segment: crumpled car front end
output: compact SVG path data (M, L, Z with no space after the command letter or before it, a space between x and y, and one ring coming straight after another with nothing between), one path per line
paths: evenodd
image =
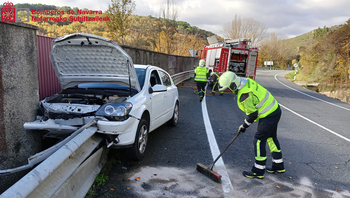
M82 33L76 33L59 38L53 41L50 57L53 66L62 88L62 91L39 102L37 118L34 122L25 122L24 128L30 130L40 130L45 131L45 137L60 138L64 138L85 124L94 119L98 120L97 125L99 128L98 132L108 135L115 144L118 140L121 145L131 144L134 139L130 134L139 120L129 118L134 109L131 98L140 92L140 86L132 60L128 54L117 44L113 41L99 36ZM117 138L123 134L127 134L127 138L120 139Z
M105 122L118 123L119 126L124 126L124 123L128 120L130 112L132 108L132 104L127 102L126 103L127 97L108 97L101 95L89 96L77 94L65 94L59 93L40 101L38 109L37 118L34 122L27 122L24 124L24 128L30 130L44 130L49 132L44 136L58 138L65 137L85 124L94 119ZM108 134L120 134L124 129L123 128L119 129L115 128L103 129L103 133Z

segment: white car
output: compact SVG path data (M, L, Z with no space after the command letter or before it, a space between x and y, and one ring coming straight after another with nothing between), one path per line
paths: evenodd
M179 117L179 100L178 91L170 75L164 70L159 67L148 65L134 65L129 55L118 45L114 41L94 35L82 33L75 33L54 40L50 58L62 88L61 92L40 101L37 121L24 123L24 128L31 130L44 130L46 137L62 138L70 134L93 119L97 120L97 132L105 135L107 145L113 148L126 148L130 158L138 160L144 157L149 133L166 123L176 127Z

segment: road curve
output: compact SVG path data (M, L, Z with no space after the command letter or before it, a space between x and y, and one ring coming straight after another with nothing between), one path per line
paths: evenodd
M179 86L180 102L180 119L177 128L163 126L151 133L145 159L139 162L131 161L119 150L109 152L112 160L105 174L109 176L108 182L97 188L96 193L93 197L237 197L341 197L350 196L348 184L350 183L349 173L350 149L350 124L349 120L350 110L350 105L298 86L283 77L289 71L264 71L258 70L256 80L270 91L281 105L282 109L282 116L279 124L278 135L281 145L285 163L286 173L281 175L266 174L263 180L249 179L242 176L242 171L250 169L254 162L253 139L257 124L255 123L231 145L215 168L213 169L226 174L222 185L213 182L195 170L198 161L209 166L218 153L224 149L236 133L238 126L243 122L245 115L238 108L233 94L211 95L208 89L204 104L199 102L199 98L195 91L195 82L187 82ZM271 156L268 152L268 165L271 165ZM213 134L208 136L208 131Z

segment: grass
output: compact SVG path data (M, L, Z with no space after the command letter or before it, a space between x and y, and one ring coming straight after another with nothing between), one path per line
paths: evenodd
M106 174L105 176L105 169L103 169L104 171L100 171L103 173L98 174L96 177L92 186L89 190L85 197L86 198L92 198L96 193L96 187L100 186L105 185L109 178Z
M291 72L285 75L285 78L291 81L294 81L295 71L294 71L292 72ZM298 75L300 73L299 70L296 74Z
M109 152L109 159L103 167L101 171L96 177L94 181L94 182L89 190L86 195L85 198L93 198L96 194L96 192L97 188L104 185L108 182L109 176L108 176L113 166L116 162L116 156L112 154L110 154L114 152Z
M287 79L290 80L294 80L294 73L296 72L292 72L285 75L286 80Z
M108 180L108 176L103 173L102 174L98 174L97 177L96 177L94 182L96 185L97 186L105 185Z

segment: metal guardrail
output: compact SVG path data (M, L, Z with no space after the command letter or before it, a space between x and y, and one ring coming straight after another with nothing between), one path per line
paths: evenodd
M257 67L258 70L285 70L285 69L274 67Z
M190 71L186 71L175 74L171 76L173 80L175 85L177 85L182 82L189 79L194 76L194 70L188 70Z
M61 142L59 145L55 145L55 150L45 154L39 153L32 157L33 161L29 160L29 164L19 167L20 170L30 168L35 164L40 162L40 157L45 156L41 163L13 185L2 194L1 193L0 198L16 198L31 197L35 198L52 197L84 197L92 185L97 175L100 171L107 160L108 149L105 146L98 148L103 139L99 134L94 134L97 130L96 126L91 126L97 121L94 120L79 129L71 135L71 138ZM194 70L190 70L172 75L173 80L175 85L191 78L194 74ZM6 170L6 172L18 172L17 168L14 169Z
M14 173L31 168L35 165L38 164L46 159L51 155L58 150L64 145L68 143L70 141L85 129L96 123L96 121L94 120L86 124L61 141L47 149L40 152L28 158L28 164L24 165L14 168L2 170L0 170L0 175L4 174L9 174Z
M97 127L92 126L83 130L71 140L50 156L4 192L0 197L3 198L31 197L36 198L41 197L84 197L93 183L96 176L100 171L106 160L106 154L102 155L104 147L98 148L103 139L99 134L95 134Z

